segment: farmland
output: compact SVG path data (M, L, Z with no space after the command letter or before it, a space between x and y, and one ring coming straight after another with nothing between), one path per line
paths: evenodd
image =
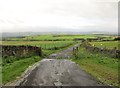
M42 47L42 53L43 53L42 57L36 56L35 55L30 57L17 57L11 56L8 58L2 58L4 63L2 63L3 67L3 72L2 70L3 78L3 83L6 83L12 81L16 79L16 77L20 76L25 70L27 68L31 65L37 62L43 58L53 53L66 49L66 48L71 46L75 44L76 43L78 42L70 41L1 41L2 43L2 45L10 45L10 46L14 45L18 46L23 45L29 45L33 46ZM9 59L9 64L8 62Z
M62 35L57 35L47 34L49 35L44 35L32 36L28 36L21 38L22 37L18 38L8 38L4 40L8 40L13 41L11 40L16 41L24 41L22 40L27 41L66 41L64 40L70 41L74 39L75 38L85 38L83 39L89 38L93 38L100 37L100 35L89 35L91 34L87 35L68 35L62 34L64 35L60 34ZM109 36L102 35L104 36L102 37L108 38Z
M0 74L0 87L5 88L7 87L16 88L26 87L31 88L37 87L40 88L53 88L51 87L60 88L81 88L85 87L96 88L120 88L120 76L119 78L120 70L120 50L119 46L120 36L119 32L120 24L120 14L118 10L120 10L120 2L117 0L0 0L0 31L1 29L0 36Z
M60 48L62 47L69 46L69 45L75 43L72 41L2 41L2 45L29 45L41 47L44 49L51 49L55 47Z
M119 42L117 41L106 41L104 42L91 42L91 44L97 47L106 48L110 48L111 49L116 47L118 50L119 46L118 48Z
M81 39L81 38L86 40L88 38L102 38L108 40L113 40L111 41L104 41L100 40L89 42L93 45L97 47L104 48L109 48L111 49L115 47L118 49L118 42L113 39L113 37L105 35L91 35L93 34L85 35L56 35L49 34L45 35L29 36L18 38L7 38L2 41L0 41L1 43L1 45L18 46L22 45L27 46L32 46L41 47L42 49L42 56L32 55L34 56L26 57L17 57L11 56L6 58L2 58L4 62L7 59L11 59L13 60L8 63L2 63L3 67L3 72L2 70L3 76L3 84L13 81L17 78L30 66L48 56L51 54L64 50L76 44L81 44L81 41L77 40L78 41L74 41L74 39ZM101 81L108 84L117 86L118 82L117 80L118 76L118 70L117 72L118 66L118 58L114 58L104 54L97 53L93 53L86 50L85 49L83 46L79 47L78 56L77 60L74 56L70 58L72 59L71 60L77 63L89 73ZM108 75L109 73L109 77Z

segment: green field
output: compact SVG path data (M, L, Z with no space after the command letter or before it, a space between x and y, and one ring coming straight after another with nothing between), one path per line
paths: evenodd
M76 43L72 41L1 41L2 43L2 45L30 45L34 46L41 47L44 49L51 49L55 47L59 48L64 47L66 47L70 45Z
M118 50L119 46L118 48L119 42L117 41L103 41L105 42L101 41L103 42L91 42L91 44L96 46L99 47L106 48L110 48L111 49L116 47Z
M31 65L37 62L43 58L48 56L49 55L66 49L78 43L80 43L80 41L75 42L73 39L78 38L85 38L83 39L91 38L104 37L104 39L109 39L107 40L113 39L113 37L102 35L81 35L56 35L48 34L48 35L30 36L28 36L24 38L8 38L3 41L0 41L2 44L0 45L17 45L15 46L24 45L29 45L33 46L42 47L43 56L39 57L40 56L23 57L23 58L12 57L6 58L2 58L4 63L2 63L3 67L3 72L2 70L3 76L3 84L13 81L18 77ZM94 53L94 54L87 51L82 47L80 47L79 50L79 54L77 60L75 57L71 58L71 60L77 63L88 72L92 75L94 76L101 81L108 84L117 86L118 84L118 60L117 58L113 58L103 54L98 53ZM93 45L98 46L96 47L111 48L117 47L118 50L118 42L116 41L99 41L95 42L89 42ZM10 59L11 61L11 58L12 58L12 61L8 63L6 63L5 59ZM0 75L1 77L1 73ZM8 40L10 41L7 41Z
M55 35L50 34L46 35L42 35L34 36L29 36L22 38L8 38L5 40L9 40L13 41L11 40L16 41L22 41L20 40L24 41L22 40L26 41L24 40L31 41L39 41L37 40L42 41L55 41L53 40L60 41L66 41L64 40L70 41L74 39L75 38L85 38L83 39L90 38L94 38L101 37L100 35ZM102 37L106 37L107 37L109 36L102 35Z
M90 52L85 50L85 48L81 47L79 49L79 53L78 58L74 58L74 56L71 60L76 62L77 63L88 72L95 77L104 83L111 85L118 86L119 82L118 84L118 59L116 58L112 58L103 54L93 53Z

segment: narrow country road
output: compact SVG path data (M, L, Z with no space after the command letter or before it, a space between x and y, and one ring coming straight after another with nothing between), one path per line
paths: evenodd
M52 54L48 57L46 58L53 59L69 59L70 57L71 56L72 56L73 47L74 48L80 45L81 44L78 44L74 45L74 46L60 52L53 54Z
M28 73L26 77L25 76L21 82L20 80L18 86L105 86L102 83L97 80L92 76L83 70L80 66L73 62L69 60L69 56L70 57L72 53L73 47L79 46L79 44L78 44L74 46L58 53L54 54L53 54L39 62L39 63L32 71ZM63 58L61 59L54 59L56 58Z
M47 59L43 59L38 67L35 68L31 73L20 85L23 86L101 86L102 84L96 80L90 75L87 73L81 68L73 62L72 62L68 60L63 60Z

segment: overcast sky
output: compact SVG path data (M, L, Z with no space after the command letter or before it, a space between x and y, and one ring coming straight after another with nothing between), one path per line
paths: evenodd
M118 30L118 1L120 0L0 0L0 31L5 32L21 32L32 31L36 32L59 31L76 31L80 32L85 31L106 31L117 32Z

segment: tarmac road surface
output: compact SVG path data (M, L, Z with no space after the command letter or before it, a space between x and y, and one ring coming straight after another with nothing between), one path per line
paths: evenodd
M63 51L53 54L48 57L44 59L38 63L39 65L34 69L25 77L23 81L19 83L19 86L104 86L104 84L103 84L97 80L92 76L82 69L80 66L73 62L69 60L69 58L72 54L73 47L75 48L76 47L80 45L78 44L76 45ZM55 58L60 58L58 59ZM60 59L61 58L63 59Z
M40 63L40 65L34 69L26 79L24 79L24 81L20 83L20 86L102 86L104 85L89 74L86 72L79 66L75 63L70 61L71 60L59 59L60 60L52 59L43 59Z
M30 86L32 86L32 88L35 86L38 88L71 88L80 88L86 86L88 86L92 88L114 88L105 84L104 84L92 76L83 69L77 64L74 62L70 61L70 58L72 55L73 48L75 48L80 45L78 44L77 44L72 47L57 53L51 55L38 62L33 65L28 67L24 73L13 82L9 83L2 87L4 88L12 86L12 88L16 87L17 86L21 86L17 88L19 88L27 86L31 88Z

